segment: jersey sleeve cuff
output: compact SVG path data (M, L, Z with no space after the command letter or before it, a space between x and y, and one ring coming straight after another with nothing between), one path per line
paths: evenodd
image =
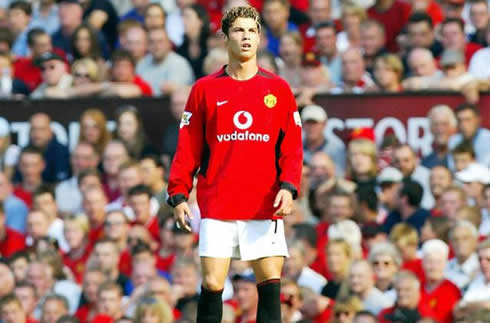
M185 195L183 194L176 194L172 196L169 196L167 199L167 204L175 208L178 205L182 203L187 201L187 199Z
M281 182L280 187L280 189L284 189L290 192L292 195L293 200L297 198L298 192L296 188L293 184L286 182Z

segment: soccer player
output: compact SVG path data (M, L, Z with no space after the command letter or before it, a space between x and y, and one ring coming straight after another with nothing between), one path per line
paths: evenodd
M293 199L297 196L302 167L301 122L292 92L285 81L257 65L256 54L260 37L261 28L258 11L248 6L230 8L222 18L222 31L226 40L229 62L218 72L198 80L193 87L181 120L177 151L171 167L168 189L168 203L175 208L174 215L179 226L191 230L189 219L193 216L186 201L192 188L193 177L199 168L197 193L201 216L199 249L203 278L197 318L198 323L220 323L222 314L222 302L221 297L231 258L238 258L251 262L256 278L259 298L257 316L257 323L272 323L281 322L280 307L280 278L284 257L288 255L282 218L292 212Z

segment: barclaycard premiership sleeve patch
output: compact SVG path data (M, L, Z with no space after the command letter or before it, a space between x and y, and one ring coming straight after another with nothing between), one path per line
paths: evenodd
M301 119L300 115L298 111L295 111L293 114L294 120L296 125L300 127L302 127Z
M187 111L184 111L182 115L181 122L180 121L180 126L181 130L184 126L186 126L190 124L190 119L192 115L192 113Z

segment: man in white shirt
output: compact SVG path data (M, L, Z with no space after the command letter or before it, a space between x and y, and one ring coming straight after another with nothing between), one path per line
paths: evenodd
M448 262L445 272L445 276L460 288L461 290L465 290L468 285L477 275L479 271L479 266L478 257L476 253L476 249L478 241L478 231L472 223L466 220L460 220L452 227L449 233L450 244L456 256Z
M81 210L82 196L78 184L78 176L83 170L90 169L96 169L99 162L99 157L96 152L94 147L90 144L85 142L79 142L73 151L70 158L73 175L71 178L61 182L57 185L55 190L56 196L56 202L60 212L69 212L74 213Z
M480 269L481 273L472 281L462 299L458 304L454 311L455 317L457 319L465 317L469 313L481 309L489 308L490 304L490 239L487 239L478 245L478 254L480 265Z
M480 80L490 80L490 45L489 46L486 47L479 50L475 53L471 59L469 66L469 73L475 77ZM488 23L486 35L487 41L490 44L490 25Z

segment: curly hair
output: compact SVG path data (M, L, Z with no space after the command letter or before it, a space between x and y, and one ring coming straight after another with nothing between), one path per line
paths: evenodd
M233 7L226 11L226 12L223 16L221 23L222 27L221 28L222 32L227 36L229 29L237 18L250 18L254 19L257 25L259 32L261 29L260 18L259 14L255 8L250 6L240 6L236 7Z

